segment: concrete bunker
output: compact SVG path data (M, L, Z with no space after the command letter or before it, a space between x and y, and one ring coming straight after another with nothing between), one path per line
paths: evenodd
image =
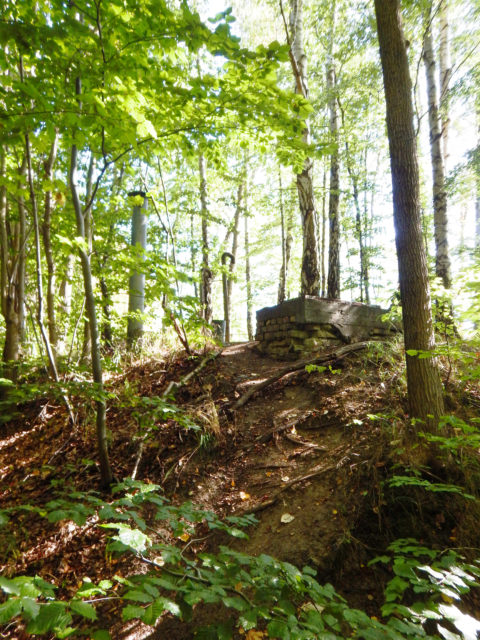
M367 305L362 303L328 299L310 296L306 296L288 300L278 305L261 309L256 313L257 321L256 338L259 350L267 355L281 359L294 359L323 350L330 345L376 339L382 340L394 335L398 330L398 326L381 318L388 312L379 306Z

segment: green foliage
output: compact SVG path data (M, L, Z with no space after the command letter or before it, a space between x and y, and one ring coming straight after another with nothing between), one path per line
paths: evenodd
M385 590L385 603L382 608L382 615L386 617L393 616L416 623L422 623L427 620L436 621L438 630L441 636L453 639L475 637L476 631L480 630L480 621L463 613L451 603L461 601L462 597L473 587L479 587L480 569L479 563L468 563L453 550L439 551L432 550L409 538L397 540L387 548L391 555L375 558L370 564L380 562L388 565L395 576L388 583ZM448 620L462 633L444 636L446 630L440 623Z
M315 570L307 566L301 570L264 554L253 557L222 546L216 554L194 552L189 542L198 529L220 529L233 536L245 536L243 529L256 521L253 516L230 517L222 521L214 514L187 503L180 506L171 505L158 491L159 486L128 480L114 487L114 499L108 503L93 493L75 493L48 503L39 513L53 522L63 517L77 517L77 503L82 502L80 524L87 512L100 518L103 530L115 530L106 547L110 553L132 553L151 570L124 578L117 576L112 580L101 580L97 585L86 577L72 598L68 601L56 599L55 586L37 577L0 578L0 588L4 594L0 609L0 623L6 623L20 616L26 621L28 632L36 635L51 634L60 639L79 632L101 640L108 637L108 632L91 626L97 620L96 605L107 598L121 601L123 621L138 619L153 627L166 612L189 621L194 606L200 603L221 604L232 612L230 618L199 632L198 637L231 639L239 626L245 630L266 628L270 638L293 640L320 637L334 640L350 636L370 640L410 638L439 638L424 631L425 620L450 621L460 629L467 619L455 605L478 581L480 570L476 564L467 564L454 551L440 552L429 549L412 540L398 540L388 548L390 553L373 561L391 565L394 576L386 586L383 623L348 605L329 584L321 585L315 578ZM149 515L148 524L143 511L148 504L155 507L155 516ZM413 604L404 604L405 599L412 599L411 594L415 595ZM478 625L477 621L467 616L470 624ZM452 633L451 638L462 638Z

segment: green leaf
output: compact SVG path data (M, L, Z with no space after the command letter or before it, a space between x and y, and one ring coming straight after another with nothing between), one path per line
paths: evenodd
M10 598L5 602L0 605L0 624L4 624L8 622L20 614L22 610L22 604L20 598Z
M43 604L37 617L30 622L27 627L27 633L43 635L49 631L55 631L64 629L70 624L72 619L70 614L66 610L66 603L57 601L55 602Z
M145 609L141 607L132 605L127 605L122 612L122 620L127 621L133 619L142 619L145 611Z
M291 636L289 631L288 626L284 621L275 620L268 623L267 630L270 638L279 638L282 640L290 640Z
M93 640L111 640L111 638L110 633L106 630L95 630L97 631L90 632L92 636Z
M81 600L72 600L70 603L70 607L73 612L81 616L90 620L97 620L97 614L95 609L92 604L90 604Z

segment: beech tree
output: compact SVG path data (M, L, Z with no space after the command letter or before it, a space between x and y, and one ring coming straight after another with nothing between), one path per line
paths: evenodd
M436 360L431 353L435 348L426 257L421 227L418 168L415 133L413 123L412 90L405 37L403 31L399 0L374 0L381 62L383 72L391 169L395 231L406 356L408 397L412 416L426 420L432 415L435 422L443 414L444 408L441 382ZM419 357L429 352L431 357Z

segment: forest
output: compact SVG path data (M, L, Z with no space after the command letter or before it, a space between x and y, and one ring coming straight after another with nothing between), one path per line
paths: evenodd
M4 0L0 9L0 636L7 640L75 638L94 640L253 640L376 639L475 640L480 636L480 39L480 0L68 0Z

